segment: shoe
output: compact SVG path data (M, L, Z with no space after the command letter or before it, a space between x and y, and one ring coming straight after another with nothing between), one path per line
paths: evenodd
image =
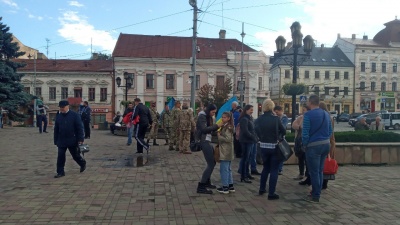
M43 131L45 133L49 133L47 131Z
M176 148L175 151L180 151L180 149L178 148Z
M132 144L128 143L127 142L127 146L130 146Z
M200 183L199 181L197 189L197 193L202 194L213 194L213 192L212 191L207 189L206 186L206 184L204 183Z
M279 170L278 175L283 175L283 173L284 172L280 171Z
M235 192L235 188L234 188L233 184L229 184L229 191L230 193L234 193Z
M259 193L259 195L264 195L266 192L266 190L260 190Z
M268 200L275 200L279 199L279 195L278 194L274 194L272 195L268 195Z
M86 164L84 164L84 165L80 167L80 173L84 172L86 168Z
M256 169L255 171L251 171L251 175L261 175L261 173L259 173Z
M143 152L137 152L134 154L143 154Z
M221 193L222 194L229 194L229 188L225 186L219 188L217 188L217 192Z
M185 152L182 153L184 154L191 154L193 153L189 151L185 151Z
M163 145L169 145L169 143L167 142Z
M302 180L304 177L304 175L299 175L296 177L292 179L296 180Z
M167 150L171 151L175 150L173 146L169 146L169 149Z
M159 143L158 145L155 139L153 142L153 146L159 146Z
M65 174L57 174L53 177L55 178L59 178L65 176Z
M85 137L85 139L90 139L90 137Z
M302 199L304 200L311 203L319 203L319 199L315 198L314 198L311 196L306 196Z
M218 188L216 186L212 184L210 179L208 179L209 180L205 183L205 187L207 188L214 189Z
M311 185L311 183L309 179L305 179L307 180L301 181L300 180L299 185Z
M252 181L251 181L247 178L243 178L245 179L241 178L241 182L248 183L252 183Z
M255 178L253 176L249 175L246 177L251 180L254 180Z

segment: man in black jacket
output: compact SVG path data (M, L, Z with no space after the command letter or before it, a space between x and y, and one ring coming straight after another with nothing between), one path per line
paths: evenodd
M144 147L147 151L148 154L149 146L144 139L147 129L153 122L151 117L150 110L144 105L143 104L139 98L137 98L133 101L135 101L135 106L131 119L131 121L135 120L138 115L139 117L139 123L135 125L135 138L137 141L137 152L135 152L140 154L143 153L143 149Z
M78 145L84 143L84 136L83 125L81 119L77 113L69 110L69 104L67 100L63 100L59 102L59 114L56 116L54 128L54 144L58 146L57 169L57 173L53 178L59 178L65 176L64 168L66 159L66 155L65 155L67 148L75 161L77 162L80 167L80 172L83 172L86 168L86 162L81 156L78 150Z
M84 101L83 106L84 106L82 110L81 118L83 123L84 129L84 130L85 136L84 134L85 139L90 139L90 135L91 129L90 131L91 114L91 108L89 106L88 101Z

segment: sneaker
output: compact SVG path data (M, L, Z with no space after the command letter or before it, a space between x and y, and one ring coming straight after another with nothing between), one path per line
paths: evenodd
M283 175L283 173L284 172L280 171L279 170L278 175Z
M228 187L224 186L223 187L217 188L217 192L221 193L222 194L229 194L230 192Z
M229 191L230 193L234 193L235 192L235 188L234 188L233 184L230 184L229 187Z
M319 199L315 198L314 198L310 195L308 195L304 197L303 200L304 200L311 203L319 203Z

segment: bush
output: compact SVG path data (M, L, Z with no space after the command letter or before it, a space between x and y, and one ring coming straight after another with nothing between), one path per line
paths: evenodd
M400 134L392 132L372 131L367 131L357 131L335 132L335 137L336 143L341 142L382 142L400 142ZM295 134L291 133L285 136L287 141L290 142L294 142L294 135Z

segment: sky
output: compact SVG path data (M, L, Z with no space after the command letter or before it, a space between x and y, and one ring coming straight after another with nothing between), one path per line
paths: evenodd
M84 0L73 1L63 0L0 0L0 14L3 23L10 27L10 31L24 44L46 54L48 58L67 59L89 59L92 52L100 52L106 54L111 54L120 33L152 35L182 36L187 37L192 36L193 12L188 0L98 0L94 1ZM197 0L197 4L200 9L198 27L198 37L218 38L219 29L227 30L226 38L241 40L242 22L244 22L244 43L257 50L262 50L268 55L273 55L275 48L275 40L279 35L283 35L287 41L291 40L290 27L293 22L297 21L301 23L303 36L310 35L316 40L316 46L323 44L327 47L333 47L338 33L343 37L350 37L355 33L359 38L366 34L371 39L384 27L384 23L394 20L397 15L400 20L400 0L337 0L333 1L319 0Z

